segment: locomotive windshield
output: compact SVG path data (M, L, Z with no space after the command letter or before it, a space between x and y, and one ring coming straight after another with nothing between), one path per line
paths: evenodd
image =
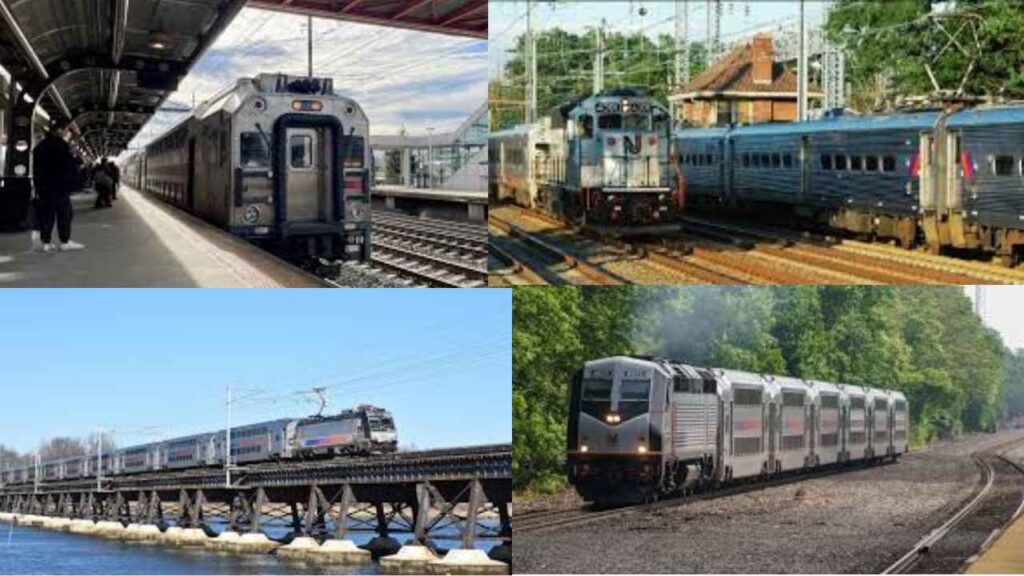
M586 379L583 383L581 406L583 412L596 418L601 419L611 410L611 403L612 379Z
M620 390L618 406L618 412L623 421L647 413L649 405L650 387L650 380L623 379L620 384Z
M242 168L264 168L269 167L269 154L262 135L256 132L242 132L240 139L240 163Z

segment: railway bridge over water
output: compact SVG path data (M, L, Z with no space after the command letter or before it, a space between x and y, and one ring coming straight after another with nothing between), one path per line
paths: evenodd
M341 458L295 462L271 462L233 468L229 485L222 469L210 468L159 471L132 475L10 485L0 487L0 520L75 532L96 534L124 540L164 543L179 546L204 546L231 552L267 553L308 562L360 562L378 558L384 570L508 573L508 565L490 560L480 547L492 544L490 558L510 558L512 473L510 445L488 445L402 453L364 458ZM373 537L357 548L353 538Z

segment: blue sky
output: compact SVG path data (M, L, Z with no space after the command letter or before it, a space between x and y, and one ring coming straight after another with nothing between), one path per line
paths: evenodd
M535 0L535 25L540 29L555 27L577 32L599 25L604 18L608 30L621 33L641 31L652 37L664 33L672 33L674 26L675 3L668 1L563 1L555 2ZM760 31L771 31L796 21L799 14L799 3L792 0L724 0L721 28L723 42L729 43ZM526 30L526 0L504 0L489 3L490 76L495 76L507 60L514 39ZM707 31L706 2L691 0L685 3L689 12L689 37L694 41L706 39ZM804 7L809 25L820 23L827 3L819 0L807 1ZM646 13L641 16L641 9Z
M0 300L0 351L4 359L0 379L0 442L23 452L36 448L43 439L61 435L86 436L98 426L115 427L121 446L223 428L225 384L236 385L233 421L238 424L274 418L308 415L318 407L310 395L297 392L316 386L331 387L331 406L336 410L367 401L394 411L401 444L423 448L511 441L511 294L505 290L41 290L7 291Z
M372 134L397 134L404 128L411 134L426 134L426 127L433 126L440 133L453 130L486 100L488 43L484 40L325 19L314 18L314 75L334 78L336 91L359 101L369 118ZM307 70L306 17L245 7L183 81L170 100L188 107L194 100L201 103L238 78L255 76L261 72L305 75ZM143 146L180 120L181 114L157 113L131 143L132 148Z

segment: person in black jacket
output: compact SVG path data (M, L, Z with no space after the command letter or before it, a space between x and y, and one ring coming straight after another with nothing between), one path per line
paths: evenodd
M51 242L53 227L56 220L60 243L56 250L75 250L84 248L84 245L71 241L71 227L73 212L70 195L77 179L76 166L70 147L61 136L59 128L55 125L51 125L46 135L33 150L33 180L36 198L36 212L43 252L49 252L56 249Z

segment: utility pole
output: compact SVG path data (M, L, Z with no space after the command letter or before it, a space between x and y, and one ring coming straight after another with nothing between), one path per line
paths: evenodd
M595 31L596 35L596 49L594 62L593 93L596 94L600 93L603 89L604 63L604 33L605 21L603 18L601 24Z
M225 454L225 470L226 486L231 486L231 383L226 383L226 431Z
M536 44L534 18L534 2L531 0L527 0L527 34L525 38L527 55L527 80L526 85L527 89L526 100L526 123L530 124L535 123L537 115L536 111L537 103L537 65Z
M806 121L808 117L807 86L808 86L807 35L805 13L805 0L800 0L799 15L798 65L798 121Z
M308 77L313 78L313 39L312 32L313 20L311 14L307 18L307 40L308 62Z
M706 42L705 46L706 60L706 67L710 67L713 60L712 35L712 5L711 7L712 0L705 0L706 24Z
M102 473L102 438L103 428L97 428L97 471L96 475L97 479L97 492L101 491Z
M433 188L434 182L433 156L432 145L432 134L435 128L429 125L426 129L428 136L428 188Z

